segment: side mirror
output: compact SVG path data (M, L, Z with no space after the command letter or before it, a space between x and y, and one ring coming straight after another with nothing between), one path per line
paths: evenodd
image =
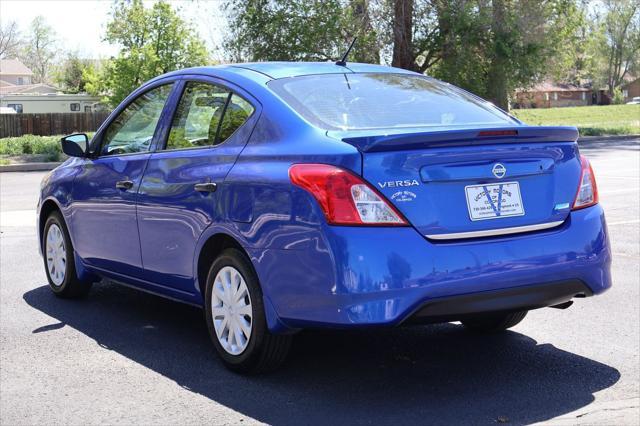
M87 135L83 133L78 134L74 134L61 138L61 143L63 152L68 156L77 157L86 157L89 144L89 140Z

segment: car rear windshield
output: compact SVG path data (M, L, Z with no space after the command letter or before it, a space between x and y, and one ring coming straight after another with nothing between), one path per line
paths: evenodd
M516 124L513 119L491 104L469 93L450 85L425 76L404 74L376 73L346 74L314 75L281 79L270 82L269 86L295 110L314 125L329 130L356 130L411 127L436 127Z

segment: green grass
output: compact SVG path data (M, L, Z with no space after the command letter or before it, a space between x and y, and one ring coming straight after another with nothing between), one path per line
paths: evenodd
M19 137L0 138L0 156L10 156L10 157L26 155L44 155L46 161L59 161L62 157L62 153L60 141L61 135L51 136L24 135ZM93 133L89 133L89 138Z
M607 106L592 106L578 107L526 109L513 110L512 113L518 118L528 124L535 125L569 125L578 127L582 136L620 135L631 134L640 134L640 105L611 105Z

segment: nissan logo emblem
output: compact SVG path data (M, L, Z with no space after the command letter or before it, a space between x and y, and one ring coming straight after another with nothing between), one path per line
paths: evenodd
M492 171L493 175L497 178L503 178L506 174L506 170L505 166L500 163L497 163L493 166Z

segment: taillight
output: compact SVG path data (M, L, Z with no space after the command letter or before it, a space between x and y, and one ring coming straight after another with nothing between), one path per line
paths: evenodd
M581 165L581 177L577 193L573 205L573 210L585 208L594 205L598 203L598 192L595 177L589 161L583 156L580 157Z
M335 166L320 164L297 164L290 167L289 176L292 183L311 193L318 202L329 224L338 225L373 225L406 226L407 222L397 210L385 200L381 194L355 174Z

